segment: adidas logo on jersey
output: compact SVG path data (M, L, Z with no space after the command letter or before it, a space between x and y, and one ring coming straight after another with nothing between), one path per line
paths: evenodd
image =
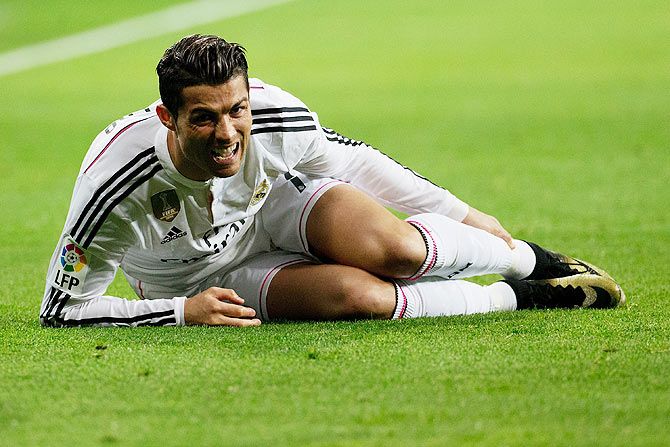
M161 244L164 244L184 236L186 236L187 233L181 230L177 227L173 226L166 235L161 242Z

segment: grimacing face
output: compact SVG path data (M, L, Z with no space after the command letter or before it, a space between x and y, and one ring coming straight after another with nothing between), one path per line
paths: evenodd
M225 83L217 85L199 85L187 87L182 90L183 103L178 112L176 121L162 103L156 110L160 120L171 132L168 133L168 148L174 165L181 174L192 180L205 181L215 177L231 177L239 171L246 150L249 143L252 124L251 108L247 84L243 76L235 76Z

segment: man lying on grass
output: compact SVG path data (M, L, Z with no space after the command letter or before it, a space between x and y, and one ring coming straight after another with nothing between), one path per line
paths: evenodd
M40 318L44 326L122 326L194 324L248 326L274 320L323 320L369 318L402 318L479 313L533 308L614 307L626 300L621 289L607 273L585 262L545 250L536 244L513 239L494 217L484 214L368 145L321 126L316 115L292 94L248 76L244 48L215 36L190 35L168 49L157 66L161 100L110 124L93 142L81 166L64 229L49 268ZM141 301L104 295L119 266ZM486 287L462 279L485 274L501 274L505 279ZM384 205L411 215L405 221L394 216Z

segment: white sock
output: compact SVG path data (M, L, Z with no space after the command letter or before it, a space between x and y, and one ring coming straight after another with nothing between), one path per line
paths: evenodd
M516 249L512 251L504 240L485 231L462 223L438 214L428 213L412 216L406 220L422 234L427 250L427 257L420 269L409 279L413 280L426 276L437 276L447 279L465 278L487 274L499 274L512 279L521 279L529 276L535 265L535 255L531 248L523 241L515 240Z
M441 278L432 277L413 281L395 281L397 299L397 303L393 319L438 316L463 315L501 311L510 311L516 309L516 297L510 286L503 282L498 282L488 286L483 286L463 280L445 280Z
M514 241L515 249L511 251L514 257L513 262L507 270L500 274L507 279L523 279L527 277L532 273L536 263L536 257L534 252L530 246L524 241L515 239Z

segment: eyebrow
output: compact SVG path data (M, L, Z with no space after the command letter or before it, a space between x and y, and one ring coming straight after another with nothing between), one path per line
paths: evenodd
M201 113L212 113L213 111L212 109L204 107L196 107L190 111L190 114ZM243 98L238 101L232 105L231 109L236 107L240 105L245 102L249 102L248 98Z

